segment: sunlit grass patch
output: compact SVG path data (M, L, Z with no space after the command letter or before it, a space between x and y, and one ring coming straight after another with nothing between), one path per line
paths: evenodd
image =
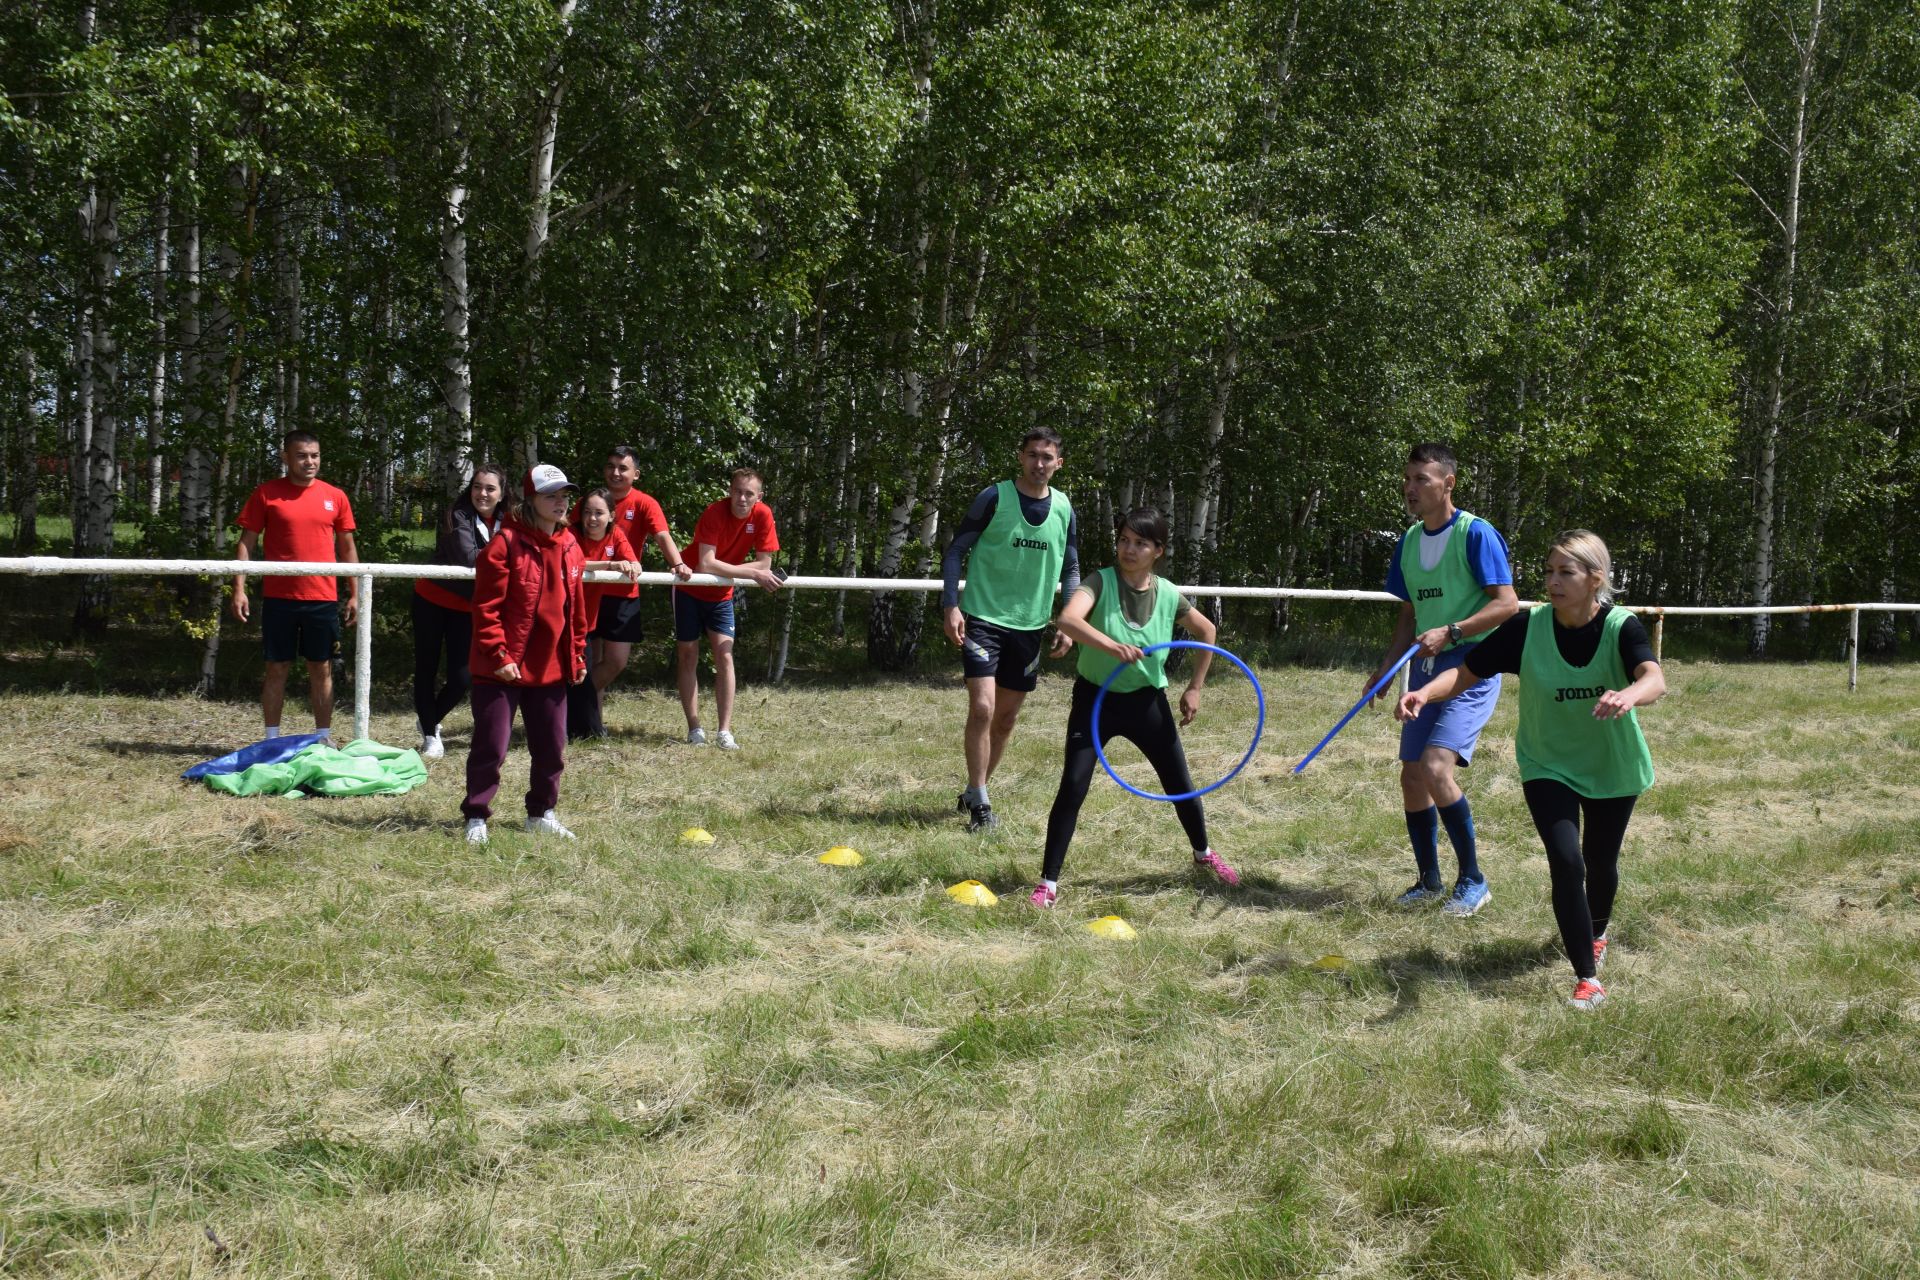
M1513 769L1509 697L1468 776L1494 901L1469 922L1391 905L1410 878L1389 719L1364 715L1300 778L1286 770L1352 700L1351 672L1263 672L1275 714L1262 755L1209 806L1210 835L1245 876L1236 892L1195 877L1174 814L1096 778L1054 911L1026 908L1058 768L1066 682L1042 682L993 785L1002 833L982 841L961 830L958 687L747 688L738 757L672 743L678 707L659 691L617 689L607 708L615 738L570 753L560 811L582 839L557 843L513 830L526 760L510 759L494 842L478 850L458 839L464 720L449 726L451 756L414 795L374 801L233 801L178 783L178 770L251 730L251 708L12 695L0 702L0 732L11 748L0 870L0 1269L10 1274L868 1276L1689 1275L1688 1258L1739 1275L1915 1274L1920 1082L1920 776L1907 728L1920 674L1881 667L1851 699L1838 668L1680 667L1672 700L1643 713L1661 778L1630 829L1603 1007L1572 1012L1540 854ZM1250 729L1250 698L1226 685L1204 711L1197 763ZM1002 902L973 909L945 895L962 878L986 882ZM1095 938L1083 925L1112 913L1139 931L1131 942ZM866 856L854 869L814 860L839 843ZM406 715L379 715L376 735L406 741Z

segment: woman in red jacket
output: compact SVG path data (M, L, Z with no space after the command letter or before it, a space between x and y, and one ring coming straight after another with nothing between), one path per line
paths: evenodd
M423 578L415 580L411 609L415 654L414 702L421 741L419 752L424 759L437 760L445 755L440 726L448 713L468 697L471 681L468 663L472 634L472 582ZM433 563L470 568L499 527L508 479L503 468L489 464L476 467L468 489L443 514L439 522ZM437 685L443 650L447 672L446 684Z
M467 768L467 795L462 807L469 843L484 843L516 709L521 715L531 757L531 776L526 798L526 831L573 839L554 813L565 756L567 688L584 680L587 620L582 550L564 522L574 487L557 467L541 463L528 472L523 483L524 502L504 520L499 534L484 548L476 562L471 655L473 732Z

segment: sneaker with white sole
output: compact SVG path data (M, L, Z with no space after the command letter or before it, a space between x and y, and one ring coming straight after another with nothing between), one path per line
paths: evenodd
M697 726L689 730L686 739L687 745L698 746L706 745L708 741L707 736L703 728Z
M1480 910L1490 898L1490 885L1484 880L1472 882L1458 881L1442 909L1448 915L1461 918L1472 916Z
M715 740L715 744L720 750L736 751L740 749L740 744L730 730L723 729L718 731Z
M1043 883L1035 887L1028 900L1030 905L1036 908L1046 909L1054 907L1057 897L1057 889L1048 886Z
M484 818L468 818L465 827L465 841L470 844L481 845L489 843L488 825Z
M1221 883L1229 887L1238 887L1240 880L1238 873L1215 852L1209 848L1203 856L1194 859L1194 867L1210 874Z
M576 839L575 835L558 820L554 810L550 809L538 816L530 816L525 820L524 829L530 834L548 835L568 840Z
M1607 997L1604 989L1596 978L1580 978L1577 982L1569 1002L1572 1007L1584 1010L1590 1010L1602 1002Z
M423 735L418 753L424 760L438 760L444 758L445 754L444 742L438 733Z
M1603 965L1609 942L1607 936L1603 933L1595 938L1593 946L1593 953L1596 971Z
M1444 899L1445 890L1439 885L1429 886L1417 881L1413 886L1396 897L1395 904L1402 907L1411 907Z

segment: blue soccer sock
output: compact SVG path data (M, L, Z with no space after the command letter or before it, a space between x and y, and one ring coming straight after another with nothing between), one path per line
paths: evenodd
M1439 816L1444 823L1458 862L1460 881L1470 883L1483 881L1484 877L1477 864L1476 835L1468 799L1463 795L1454 804L1438 810Z
M1420 884L1436 891L1442 887L1439 870L1437 840L1439 821L1437 809L1431 805L1424 810L1405 812L1406 823L1419 874Z

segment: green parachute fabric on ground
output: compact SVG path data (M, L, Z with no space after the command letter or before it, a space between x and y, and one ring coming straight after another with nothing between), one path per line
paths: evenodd
M233 795L317 795L335 797L402 794L425 782L428 773L416 750L392 747L364 738L339 749L319 743L282 762L256 765L235 773L206 776L204 780L211 789Z

